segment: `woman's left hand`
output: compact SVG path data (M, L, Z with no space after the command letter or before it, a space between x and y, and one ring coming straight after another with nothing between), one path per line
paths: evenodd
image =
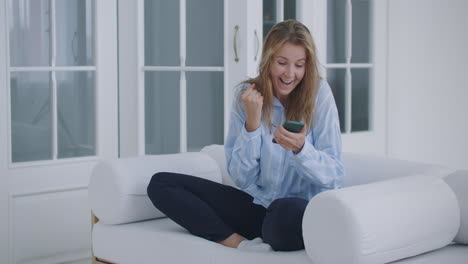
M284 148L288 150L292 150L295 153L299 153L302 149L305 143L306 132L307 130L306 126L303 127L299 133L290 132L288 131L281 125L276 130L274 134L274 137L278 144L282 146Z

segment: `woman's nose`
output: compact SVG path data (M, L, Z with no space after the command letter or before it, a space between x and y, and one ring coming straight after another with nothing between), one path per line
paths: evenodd
M294 73L293 69L291 68L293 67L287 67L285 71L285 76L289 77L293 77Z

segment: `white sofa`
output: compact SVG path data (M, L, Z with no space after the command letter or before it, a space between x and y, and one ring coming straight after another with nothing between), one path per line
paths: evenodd
M140 264L147 263L305 263L313 264L386 263L392 262L400 264L423 263L441 263L468 264L468 181L468 171L456 170L439 166L366 155L343 153L343 161L346 171L345 188L321 193L311 200L305 212L303 223L303 233L306 250L291 252L252 253L229 248L194 236L155 209L146 194L146 187L152 175L160 171L169 171L190 174L226 184L233 185L226 170L223 146L213 145L204 148L201 152L128 158L110 161L103 161L97 164L90 179L89 198L95 221L92 232L93 262L98 263Z

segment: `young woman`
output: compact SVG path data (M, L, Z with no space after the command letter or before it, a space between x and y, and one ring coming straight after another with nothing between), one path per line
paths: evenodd
M159 173L154 175L148 187L148 194L154 205L170 218L193 234L230 247L254 251L290 251L303 249L302 218L309 200L320 192L340 187L344 173L341 161L341 141L338 115L332 92L326 81L319 79L315 47L311 34L304 25L294 20L288 20L274 25L265 40L258 76L243 83L237 90L230 117L230 126L225 145L227 168L238 189L191 176L172 173ZM286 120L303 122L304 126L298 133L290 132L282 125Z

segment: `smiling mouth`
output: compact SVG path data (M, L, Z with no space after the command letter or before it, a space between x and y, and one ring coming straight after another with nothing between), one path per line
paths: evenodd
M283 80L281 77L280 80L283 84L289 85L292 84L294 80L287 80L289 81Z

